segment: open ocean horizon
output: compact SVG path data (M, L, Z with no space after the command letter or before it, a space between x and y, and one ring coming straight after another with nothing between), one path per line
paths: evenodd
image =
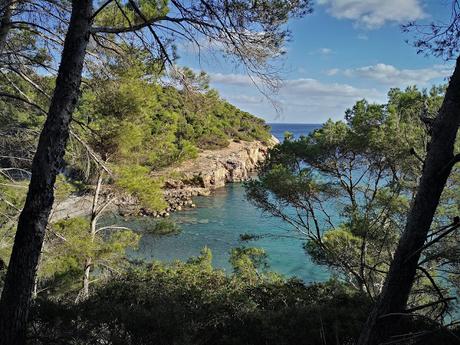
M281 143L284 139L284 135L287 131L293 134L294 138L298 138L302 135L306 135L316 129L320 128L323 124L310 124L288 123L267 123L271 128L271 132Z

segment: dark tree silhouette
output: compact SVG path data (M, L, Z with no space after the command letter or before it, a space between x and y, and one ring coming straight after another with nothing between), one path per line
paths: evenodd
M77 103L83 65L90 34L92 7L92 0L73 0L72 5L72 13L62 55L61 63L59 68L54 95L52 99L47 119L41 133L37 149L32 164L32 175L25 205L19 218L13 249L0 302L0 344L21 344L25 342L27 316L38 262L44 238L49 215L54 201L54 187L56 176L62 167L66 143L69 135L69 125L73 111Z
M427 147L427 153L424 163L422 175L406 221L406 225L400 240L392 262L381 294L369 316L358 341L358 345L374 345L387 342L394 336L402 319L411 317L410 310L406 310L407 303L422 254L429 247L440 239L458 228L460 224L457 218L434 239L428 241L428 236L437 207L448 178L455 164L460 161L460 155L455 153L455 143L460 122L460 56L449 83L442 106L436 117L430 121L431 140ZM460 21L459 2L455 0L452 4L452 14L450 23L432 23L428 25L419 25L415 23L410 23L403 28L407 31L416 31L416 38L413 44L419 52L449 59L459 54Z

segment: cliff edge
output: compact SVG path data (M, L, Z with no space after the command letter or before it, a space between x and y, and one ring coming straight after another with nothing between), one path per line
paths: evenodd
M136 198L129 195L120 195L107 210L115 211L123 215L145 214L156 217L168 216L170 212L178 211L185 207L195 207L191 198L200 195L209 195L214 189L222 187L229 183L245 181L255 172L257 165L265 159L269 148L279 142L273 136L271 141L268 145L259 141L248 142L244 141L232 141L227 147L217 150L204 150L199 153L197 158L185 161L177 165L153 172L151 177L166 177L163 189L164 197L169 206L164 211L156 212L140 208ZM91 213L92 194L82 196L72 196L58 204L54 205L51 217L52 221L78 216L86 216Z
M166 180L164 191L165 200L168 202L169 206L166 212L180 210L184 206L194 206L190 199L197 195L209 195L212 190L225 186L228 183L241 182L247 180L255 171L258 164L264 160L267 154L269 147L277 143L276 139L272 139L272 142L268 145L258 141L248 142L231 142L228 147L218 150L206 150L201 152L196 159L186 161L175 167L171 167L155 173L156 176L175 176Z

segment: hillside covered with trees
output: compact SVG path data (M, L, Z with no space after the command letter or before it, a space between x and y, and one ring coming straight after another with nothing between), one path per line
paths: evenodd
M265 250L251 246L264 237L276 240L274 234L240 234L239 246L230 250L231 273L212 267L212 251L205 246L198 257L167 263L129 257L126 252L139 246L140 234L123 225L104 222L101 217L119 194L133 198L150 211L166 208L162 188L166 178L157 172L196 157L201 150L218 150L240 141L270 142L270 129L265 122L225 101L210 85L208 74L179 66L178 45L186 43L209 52L216 49L226 63L240 69L269 103L279 86L280 60L286 53L291 31L288 22L312 13L311 0L189 0L2 0L0 8L0 345L53 344L226 344L352 344L363 345L400 344L459 344L460 237L459 188L460 59L445 86L391 88L384 103L359 100L338 121L328 120L317 129L298 138L287 132L284 141L269 149L264 161L258 165L258 177L245 182L246 198L266 214L283 220L302 241L307 259L327 270L329 280L311 284L270 271ZM416 34L413 43L419 53L450 59L459 55L460 2L453 0L448 24L421 25L411 21L402 29ZM90 214L53 220L53 206L72 195L90 195ZM370 2L337 2L327 12L339 17L357 15L348 9L358 4L364 11L368 26L381 24L366 11ZM302 84L301 91L314 98L327 89L314 79L301 78L290 84ZM148 230L162 235L179 231L177 224L163 219ZM373 68L327 72L344 76ZM362 90L345 85L347 95ZM327 55L331 50L323 47L320 52Z
M104 186L106 195L128 194L138 199L140 206L155 211L160 211L167 206L162 194L163 177L152 177L151 173L186 160L195 158L200 150L218 150L227 146L230 141L270 141L269 127L260 119L240 110L219 97L217 92L209 88L207 75L203 72L196 74L187 68L177 69L177 78L164 87L161 83L161 76L155 74L155 66L133 52L116 58L108 64L104 74L99 72L86 79L73 121L71 138L67 147L64 166L57 182L56 203L63 202L71 194L81 195L98 193L94 196L99 197L100 189ZM80 290L80 281L86 267L85 260L89 257L96 261L91 264L91 270L98 269L107 270L107 265L122 265L125 249L129 246L135 246L139 238L128 229L107 228L95 230L97 219L109 201L94 204L99 210L92 215L92 220L81 218L59 221L52 225L53 229L45 241L45 252L42 256L34 291L57 289L61 291ZM21 100L3 99L0 118L2 131L0 191L2 195L2 236L0 257L3 267L7 266L14 238L15 219L24 202L31 168L31 161L45 117L43 113ZM15 82L22 83L14 73L3 75L1 88L13 93ZM51 78L37 75L31 77L44 93L54 82ZM42 94L33 87L26 96L31 100L43 100ZM46 101L42 106L47 107Z

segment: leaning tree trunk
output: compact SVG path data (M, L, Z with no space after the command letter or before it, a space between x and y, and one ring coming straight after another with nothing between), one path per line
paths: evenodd
M54 195L53 189L56 177L62 167L66 143L69 135L69 125L78 97L82 71L86 50L90 35L92 4L92 0L73 0L71 17L65 42L55 88L48 115L42 131L32 165L32 175L25 204L19 219L12 253L0 302L0 345L24 344L25 340L26 325L28 313L35 276L50 211L53 205Z
M383 343L394 333L401 316L396 316L404 313L409 295L414 281L418 264L421 254L421 250L426 240L437 207L448 177L455 162L454 155L454 146L460 121L460 56L457 60L457 64L448 86L442 106L432 126L432 136L429 144L422 174L415 198L411 206L403 235L401 237L392 262L380 297L370 314L358 341L358 345L373 345Z

